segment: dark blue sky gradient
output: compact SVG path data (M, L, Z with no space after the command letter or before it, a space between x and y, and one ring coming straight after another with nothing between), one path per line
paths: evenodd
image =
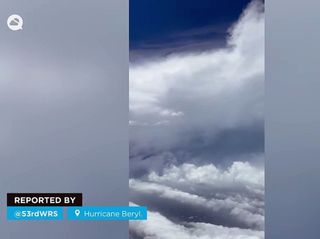
M207 27L219 28L220 36L225 36L225 33L229 26L238 19L243 10L251 0L130 0L130 45L131 49L149 43L168 43L168 39L173 35L183 32L199 29ZM210 38L215 37L211 33Z

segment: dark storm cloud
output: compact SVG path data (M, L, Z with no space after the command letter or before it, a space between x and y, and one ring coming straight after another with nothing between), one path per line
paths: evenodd
M241 128L223 130L218 133L214 137L204 136L203 133L196 132L183 135L179 144L165 148L145 148L141 150L133 144L131 144L130 151L130 160L131 164L130 175L132 177L138 177L142 176L149 171L161 172L164 167L171 164L178 165L187 162L198 164L212 163L225 165L235 160L256 161L256 157L251 157L250 155L262 154L264 151L264 130L261 124L254 126Z

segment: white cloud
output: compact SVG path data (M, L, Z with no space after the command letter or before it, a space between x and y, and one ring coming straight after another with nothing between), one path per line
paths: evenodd
M163 173L161 176L154 172L149 175L148 180L151 182L159 183L163 185L168 185L185 189L192 188L200 185L207 190L221 190L232 189L235 187L248 190L256 193L262 195L264 194L264 174L263 169L254 167L247 162L234 162L230 167L225 170L220 169L212 164L202 166L198 166L188 163L178 166L174 166L164 169Z
M214 220L219 221L223 224L231 225L240 227L260 229L264 229L264 203L263 199L264 193L264 174L263 169L251 165L247 162L234 162L230 167L225 170L219 169L213 165L198 166L191 164L185 164L178 166L173 166L164 170L162 176L153 172L147 177L143 179L131 179L129 184L133 200L135 199L141 203L145 203L156 208L162 208L162 205L189 210L186 215L190 216L208 218L203 220L209 221Z
M247 229L231 228L205 223L190 223L178 224L171 221L159 213L155 212L148 212L148 221L134 221L130 222L130 233L134 234L140 238L149 239L173 239L171 238L180 239L260 239L264 237L262 231L256 231Z

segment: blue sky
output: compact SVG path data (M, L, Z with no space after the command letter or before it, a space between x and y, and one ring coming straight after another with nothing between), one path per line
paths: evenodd
M244 9L250 1L248 0L226 0L222 1L206 0L148 0L130 0L130 45L131 49L136 49L148 43L166 43L172 40L171 36L175 35L181 32L186 32L192 30L200 29L206 27L214 28L219 30L206 35L202 38L218 39L222 40L225 38L227 29L237 20Z

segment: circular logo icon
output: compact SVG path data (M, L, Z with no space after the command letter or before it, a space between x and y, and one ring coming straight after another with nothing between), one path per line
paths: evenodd
M23 24L23 18L20 16L16 14L14 14L10 16L9 17L7 21L8 28L13 31L15 31L22 30Z

